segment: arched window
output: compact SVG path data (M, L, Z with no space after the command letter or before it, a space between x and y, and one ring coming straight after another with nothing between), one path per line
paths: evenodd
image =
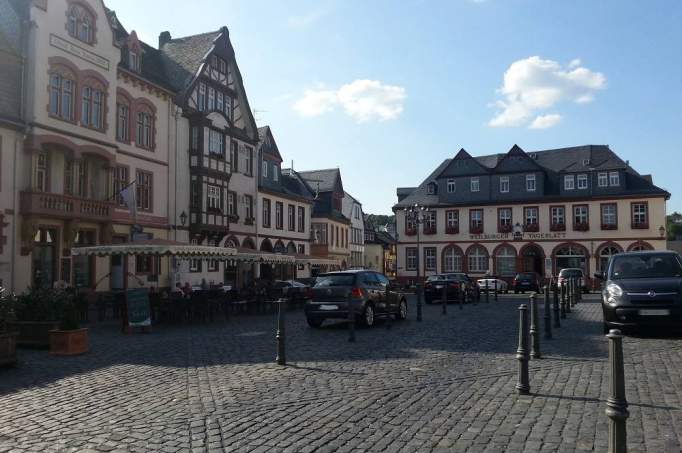
M599 267L598 270L603 271L607 270L608 262L612 256L621 252L622 251L613 246L606 246L600 250L598 263Z
M633 243L628 249L628 251L644 251L653 250L653 246L652 248L648 243L641 241L640 241Z
M449 273L454 272L462 272L462 255L461 251L457 248L451 246L446 248L443 252L443 262L442 266L443 272Z
M287 246L286 253L288 254L292 254L292 255L297 253L296 247L294 243L293 242L289 242Z
M512 246L506 245L498 248L495 257L496 272L498 276L513 277L516 273L516 251Z
M136 109L136 145L143 148L152 150L154 147L154 113L148 105L144 104L137 104Z
M478 245L471 248L468 253L468 268L469 272L474 273L483 273L488 271L488 255L487 250L482 246Z
M239 246L238 242L236 238L228 238L225 242L224 246L227 248L238 248Z
M278 240L275 244L273 251L276 253L283 253L287 250L286 249L282 241Z
M558 249L555 254L557 272L565 268L579 268L586 272L587 257L584 249L581 248L574 245L567 245Z
M95 26L95 19L93 15L86 7L81 4L75 3L69 9L67 15L67 30L70 36L83 42L89 44L94 44Z
M74 121L74 105L76 82L76 75L69 69L63 66L56 66L51 69L49 76L50 77L49 92L49 115L70 121Z
M80 117L81 125L100 130L104 128L105 95L106 91L106 87L99 81L92 78L88 78L83 83L81 101L81 113Z

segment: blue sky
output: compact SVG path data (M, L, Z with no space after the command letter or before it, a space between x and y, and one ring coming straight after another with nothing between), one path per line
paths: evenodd
M271 125L285 162L299 170L340 167L345 188L362 202L366 213L391 213L396 187L417 185L442 161L463 147L474 155L505 152L515 143L527 151L585 144L607 144L639 172L653 174L655 183L673 193L667 211L682 209L682 1L592 1L506 0L394 1L328 0L314 1L199 0L192 2L173 0L107 0L106 4L115 11L128 30L134 29L142 39L155 46L159 32L168 29L175 38L228 26L249 99L259 125Z

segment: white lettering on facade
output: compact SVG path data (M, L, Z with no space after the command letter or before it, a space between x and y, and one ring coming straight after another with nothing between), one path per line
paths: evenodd
M109 60L72 43L69 42L55 35L51 34L50 37L50 45L98 66L108 71L110 66Z

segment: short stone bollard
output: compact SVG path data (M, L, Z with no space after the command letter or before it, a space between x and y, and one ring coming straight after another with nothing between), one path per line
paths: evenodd
M526 395L530 393L529 376L528 335L528 308L524 303L518 307L519 313L519 328L518 345L516 357L519 362L518 371L518 380L515 388L519 394Z
M498 301L498 281L496 278L494 281L494 300L497 301Z
M486 303L488 303L490 302L489 297L490 292L489 291L489 281L487 278L485 281L485 299Z
M348 318L348 325L349 335L348 342L356 342L355 331L355 324L356 320L355 313L355 307L353 302L352 297L349 292L347 300Z
M279 365L286 365L285 336L285 324L286 308L287 298L280 298L278 302L277 333L276 334L277 350L276 363Z
M561 284L561 298L560 315L561 319L566 319L566 297L568 281L566 280L562 286Z
M442 315L446 315L447 313L447 283L443 286L442 293Z
M560 319L559 295L560 289L558 285L555 285L553 289L553 310L554 328L561 328Z
M551 315L550 292L550 287L546 285L544 295L544 321L545 325L544 338L547 339L552 339L552 320Z
M533 359L541 359L540 344L539 334L538 327L538 307L535 293L530 294L530 330L531 348L530 357Z
M416 287L417 299L417 320L418 322L422 322L422 311L423 291L423 287L421 283L417 283Z
M626 421L629 416L628 405L626 398L625 391L624 369L622 343L622 336L620 331L615 329L610 331L607 335L609 342L609 368L610 372L609 391L609 395L607 399L607 407L605 412L609 419L609 430L608 453L625 453L627 450L627 436Z

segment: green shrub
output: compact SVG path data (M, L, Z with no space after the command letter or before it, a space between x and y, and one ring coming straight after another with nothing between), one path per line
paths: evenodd
M38 322L49 321L60 321L64 316L65 305L73 302L73 295L63 290L33 288L28 292L17 297L16 304L16 316L19 321L34 321Z
M8 291L6 288L0 287L0 333L5 332L6 330L6 322L13 320L15 316L16 296Z

